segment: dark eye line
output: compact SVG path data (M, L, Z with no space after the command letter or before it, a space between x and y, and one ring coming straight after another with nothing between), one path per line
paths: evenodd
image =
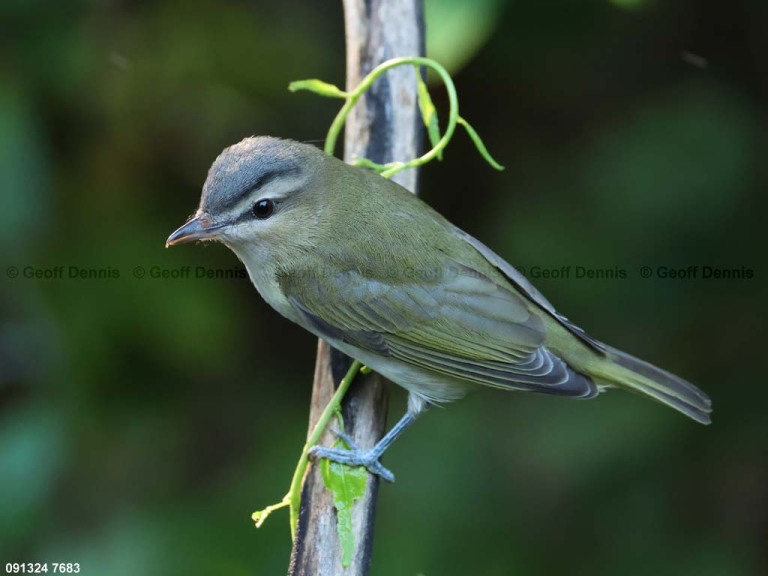
M270 182L284 175L289 175L300 174L302 170L299 166L294 166L268 171L267 171L260 176L248 186L242 189L235 195L228 197L226 201L221 203L216 209L217 212L226 212L231 210L242 202L244 198L252 197L256 192ZM248 207L249 212L252 205Z

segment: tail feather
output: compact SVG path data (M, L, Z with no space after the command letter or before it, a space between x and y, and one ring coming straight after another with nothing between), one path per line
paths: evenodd
M606 351L609 361L604 363L594 374L598 381L603 380L608 384L625 388L660 402L673 408L703 424L710 424L712 408L710 399L705 393L689 382L668 372L623 352L607 347Z

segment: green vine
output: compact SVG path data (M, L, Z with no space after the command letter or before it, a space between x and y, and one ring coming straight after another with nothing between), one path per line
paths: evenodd
M458 124L465 128L475 144L479 152L491 166L498 170L504 170L502 166L492 158L476 132L466 120L459 115L458 99L454 83L445 68L433 60L421 57L402 57L388 60L374 68L353 90L346 92L331 84L315 79L291 82L288 89L293 92L301 90L311 91L322 96L345 99L345 103L335 117L327 134L324 149L327 154L333 155L342 129L353 107L363 95L380 76L390 69L401 66L411 66L415 68L418 82L418 98L423 120L433 147L420 157L406 161L397 161L386 164L378 164L366 159L357 159L353 164L374 169L384 177L390 177L405 169L421 166L433 160L442 158L442 153L450 141ZM423 66L433 69L444 83L449 101L449 118L444 133L440 137L436 110L432 102L427 88L417 70Z
M330 420L340 409L341 403L350 385L363 366L359 361L354 361L339 385L331 400L324 410L303 448L287 494L280 502L269 506L252 514L252 518L255 522L258 529L273 511L288 506L290 509L290 526L292 538L295 539L303 480L309 461L309 450L318 442Z
M502 166L493 159L477 133L466 120L459 115L457 93L451 77L443 67L433 60L421 57L403 57L388 60L376 67L351 91L343 91L336 86L317 79L303 80L290 83L289 91L307 90L322 96L343 99L345 103L335 117L327 133L324 150L329 155L333 155L342 129L353 107L378 78L390 69L401 66L413 66L416 70L419 108L432 148L420 157L405 161L395 161L385 164L379 164L364 158L355 159L354 165L374 170L387 179L401 171L423 165L435 159L440 160L458 125L465 129L480 154L494 169L503 170ZM258 529L274 511L288 506L291 535L295 539L301 500L301 490L309 462L309 451L319 441L332 417L337 414L342 428L340 408L342 400L358 372L368 373L370 369L355 360L323 412L303 448L287 494L281 501L251 514ZM445 131L441 134L436 110L419 70L422 66L430 68L436 72L445 86L449 102L449 113Z

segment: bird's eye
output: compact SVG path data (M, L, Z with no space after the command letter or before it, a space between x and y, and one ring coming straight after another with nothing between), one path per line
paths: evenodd
M261 199L254 204L252 208L252 212L255 217L259 219L264 219L269 218L272 214L274 210L274 202L269 199Z

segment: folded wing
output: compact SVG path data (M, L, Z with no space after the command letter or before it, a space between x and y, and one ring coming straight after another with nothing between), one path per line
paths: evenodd
M367 352L373 352L450 378L481 385L579 397L591 397L597 393L596 386L589 378L572 370L565 362L544 346L545 325L535 308L505 286L501 286L482 274L465 266L448 266L442 273L427 281L399 284L362 277L355 270L324 277L320 280L293 284L288 277L281 283L286 296L299 313L325 337L340 340Z

